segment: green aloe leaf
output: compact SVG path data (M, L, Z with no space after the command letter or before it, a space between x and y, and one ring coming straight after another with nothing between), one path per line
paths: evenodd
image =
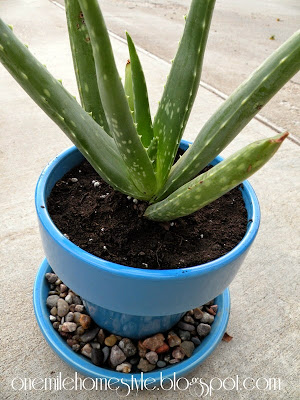
M174 159L197 93L200 81L201 72L204 53L214 6L216 0L193 0L191 6L186 23L183 35L166 84L153 125L154 135L159 139L158 143L157 160L157 178L159 186L163 185L168 175Z
M133 93L134 105L134 118L137 125L137 131L141 138L144 147L148 147L153 139L153 130L149 104L147 88L142 66L141 64L133 42L129 34L126 31L128 45L130 56L131 69L132 77Z
M74 98L48 71L17 38L6 24L0 18L0 60L6 68L16 80L43 111L56 123L76 146L104 180L117 190L123 193L146 200L145 196L137 190L130 177L125 164L121 158L114 141L83 109Z
M156 179L151 162L136 130L123 87L116 66L109 37L101 11L97 0L78 0L84 14L84 18L90 35L96 69L98 85L101 97L102 103L104 107L110 130L122 157L132 175L132 179L140 192L149 199L152 197L156 189Z
M125 92L128 102L131 113L134 121L135 121L134 108L134 103L133 88L132 79L131 64L129 59L126 64L125 71L125 82L124 86Z
M198 135L193 144L184 154L172 169L165 185L157 195L156 199L161 200L194 177L230 143L259 111L277 92L281 87L299 71L300 67L300 30L293 35L283 44L224 102L210 119L206 123Z
M145 216L150 219L162 221L171 220L188 215L200 209L220 197L224 194L244 181L264 165L275 153L289 133L285 133L271 138L262 140L252 143L218 164L208 171L195 178L187 183L163 200L148 207L145 212Z
M77 84L82 106L88 113L92 113L92 116L99 125L109 134L109 129L99 93L97 82L96 72L92 48L89 35L78 0L65 0L65 5L68 29L73 61Z

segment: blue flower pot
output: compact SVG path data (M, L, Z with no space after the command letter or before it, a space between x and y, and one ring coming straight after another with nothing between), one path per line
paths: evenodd
M50 217L47 208L47 199L55 183L65 174L82 161L83 157L75 146L64 151L51 162L43 171L37 183L35 201L42 241L46 257L52 268L64 283L84 299L84 303L89 313L98 325L116 334L132 338L140 338L168 329L176 323L185 312L218 297L231 283L242 263L257 233L260 220L259 204L251 185L246 181L241 189L248 215L248 225L246 234L239 244L227 254L211 262L189 268L169 270L147 270L119 265L99 258L83 250L67 239L56 227ZM181 148L186 150L189 143L182 140ZM223 158L217 157L211 164L219 163Z

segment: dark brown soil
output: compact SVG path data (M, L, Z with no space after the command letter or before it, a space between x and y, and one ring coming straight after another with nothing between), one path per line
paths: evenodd
M224 255L236 246L245 234L247 225L247 215L240 190L236 188L204 208L191 215L177 219L172 223L161 223L150 221L143 217L143 213L146 207L146 203L140 201L136 204L125 195L115 191L103 181L85 160L81 165L76 167L57 182L49 197L47 206L51 217L59 230L78 246L92 254L113 262L133 267L152 269L169 269L189 267L205 263ZM92 180L98 181L100 185L95 187Z

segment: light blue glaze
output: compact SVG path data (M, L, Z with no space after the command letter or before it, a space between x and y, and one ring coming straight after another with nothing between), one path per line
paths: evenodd
M36 207L42 240L46 257L52 268L63 281L67 285L84 299L91 315L99 325L105 325L110 331L124 335L124 326L128 337L138 337L147 335L157 331L169 329L180 317L183 312L205 303L221 294L229 285L235 276L243 261L257 233L260 220L260 214L259 205L255 194L250 184L246 180L243 185L242 192L248 215L248 226L246 234L242 240L235 248L225 255L214 261L194 267L170 270L148 270L124 266L101 259L81 249L63 236L53 223L46 208L46 200L54 185L65 173L82 161L83 157L76 148L72 147L59 155L45 168L40 177L36 189ZM188 146L188 142L182 141L181 146L185 151ZM223 158L217 157L212 164L220 162ZM149 327L141 332L140 326Z

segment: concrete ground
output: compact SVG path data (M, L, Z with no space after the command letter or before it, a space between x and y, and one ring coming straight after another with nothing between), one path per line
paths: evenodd
M212 355L200 366L187 376L190 381L196 377L209 384L211 378L253 378L261 389L230 391L222 389L213 393L211 397L217 399L298 399L300 395L297 376L299 361L297 342L299 338L299 322L296 296L299 289L299 197L299 147L292 141L286 140L279 152L263 169L250 179L260 201L262 216L260 231L254 244L238 275L231 286L232 308L228 332L234 339L229 343L222 342ZM40 332L34 316L32 304L32 287L38 267L44 256L39 236L34 207L34 188L39 175L44 166L70 143L53 122L49 120L10 76L4 68L0 65L1 187L1 222L0 229L1 267L0 271L1 311L1 336L0 397L4 399L87 399L108 399L119 398L115 392L55 391L14 391L11 385L13 378L44 378L56 376L61 373L63 377L74 377L74 371L51 351ZM15 32L24 43L29 43L31 50L66 87L71 93L76 94L76 87L63 10L46 1L36 0L5 0L0 3L1 16L7 23L14 24ZM222 102L220 98L202 87L199 92L190 121L185 134L186 139L194 139L203 123ZM169 67L165 62L141 52L141 60L145 70L153 113L160 96ZM254 119L224 152L226 156L247 143L265 137L274 135L274 131ZM161 391L138 393L138 399L191 399L190 391ZM122 41L112 38L113 45L121 74L128 56L126 47ZM280 378L280 390L263 390L265 379ZM137 393L130 393L126 398L135 398Z

